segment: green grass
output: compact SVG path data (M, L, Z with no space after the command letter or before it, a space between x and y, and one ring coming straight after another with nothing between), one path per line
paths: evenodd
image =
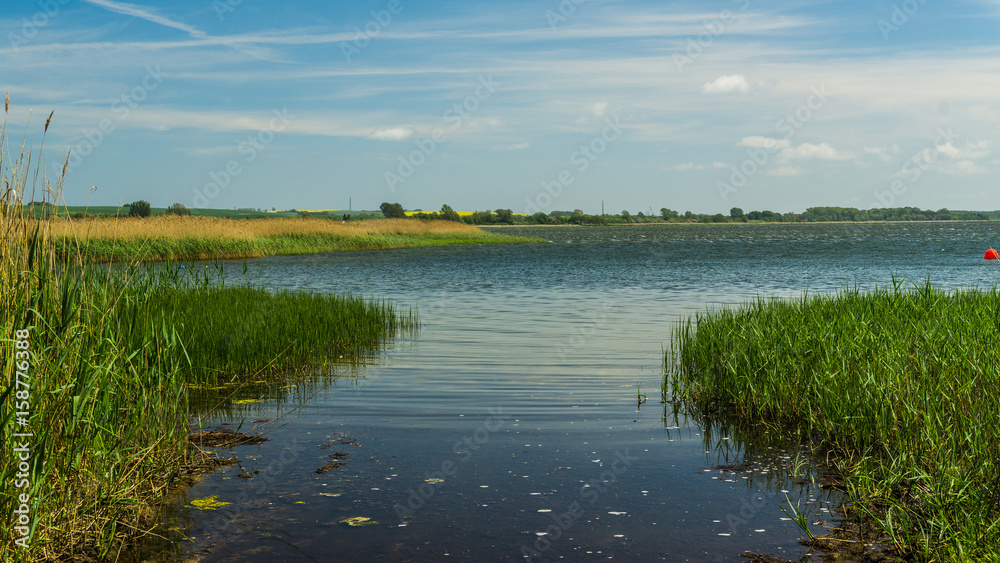
M318 233L260 237L246 240L226 238L198 237L172 238L167 237L73 240L60 238L56 240L56 255L63 261L76 256L78 245L80 254L89 261L106 262L139 258L150 261L222 259L236 259L275 255L292 255L339 251L374 250L462 244L529 242L534 240L506 235L481 232L477 233L431 233L375 234L359 237Z
M415 326L415 317L397 312L391 304L353 297L268 292L251 287L214 285L216 276L183 278L178 269L133 265L57 265L55 243L46 233L46 224L23 215L21 206L0 207L0 364L4 370L0 394L0 440L5 446L0 472L0 511L7 520L0 528L0 561L116 559L121 549L153 527L157 501L177 479L177 468L198 459L187 443L191 387L205 388L204 382L225 380L228 385L241 375L256 381L262 372L278 374L367 353L397 333ZM0 194L3 202L24 198L45 165L28 150L8 155L5 122L0 120ZM27 495L30 533L28 547L16 546L14 511L22 502L21 495ZM26 484L22 487L13 444L29 443ZM52 183L51 197L58 197L62 181ZM14 433L31 433L29 438L14 437Z
M883 530L899 554L921 561L976 561L1000 559L1000 393L1000 293L996 289L946 292L925 284L908 290L896 281L894 287L785 300L758 299L740 307L707 312L683 324L675 334L674 349L666 357L670 370L664 384L703 415L732 417L747 424L764 421L773 428L811 437L812 444L827 452L857 509Z
M31 330L31 425L34 460L31 495L34 528L31 551L14 550L11 527L2 528L4 560L31 560L40 556L90 553L103 558L149 523L148 505L163 494L176 468L192 461L186 440L189 409L187 386L193 382L238 382L243 375L279 374L376 350L391 336L414 326L415 318L395 312L393 305L354 297L266 291L246 286L220 286L165 278L141 267L113 275L95 268L55 270L37 262L11 287L16 299L2 309L6 349L15 330ZM25 491L13 488L15 465L4 463L0 499L7 515L13 511L15 496ZM3 395L0 405L4 443L14 443L13 396ZM5 389L11 393L14 370L12 355L5 354Z
M418 322L414 313L399 313L393 304L352 295L335 295L284 291L272 292L246 285L224 286L208 278L198 279L184 278L176 267L160 271L158 280L147 271L142 274L144 280L150 280L148 291L132 281L131 287L150 294L150 315L176 330L192 365L185 370L186 380L214 380L263 373L284 373L305 367L309 368L347 357L352 358L381 349L388 337L416 328ZM136 345L141 345L143 336L135 338ZM217 280L224 276L216 274L211 277Z

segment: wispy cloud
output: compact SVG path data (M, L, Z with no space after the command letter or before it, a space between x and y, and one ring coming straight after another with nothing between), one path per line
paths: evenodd
M376 140L396 141L400 141L408 139L413 136L415 132L414 129L407 127L396 127L377 130L369 135L368 138Z
M531 147L531 143L529 142L517 143L519 144L506 145L495 147L496 150L507 151L514 151L525 150Z
M110 0L82 0L85 2L92 5L104 8L110 11L121 14L135 17L167 27L183 31L195 38L201 39L207 37L207 34L196 28L187 24L182 23L160 14L154 9L132 4Z
M710 164L697 164L693 162L689 162L667 167L666 170L685 172L685 171L728 168L730 166L728 163L716 161Z

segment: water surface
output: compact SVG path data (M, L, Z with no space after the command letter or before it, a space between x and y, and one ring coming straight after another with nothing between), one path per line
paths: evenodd
M746 445L719 428L706 430L658 401L664 350L675 322L696 312L760 295L787 297L856 285L890 284L893 277L954 287L992 286L1000 271L980 258L994 235L993 225L984 223L865 225L677 225L592 228L510 228L503 231L545 239L545 243L459 246L266 258L252 263L256 281L268 287L371 295L417 309L423 326L418 334L397 339L376 362L356 368L333 368L349 378L319 378L282 391L288 398L246 407L244 414L214 417L214 425L284 417L269 425L271 442L235 450L242 463L207 476L182 499L177 528L184 556L209 561L439 561L444 560L523 561L525 552L537 560L734 561L747 549L797 559L811 552L799 544L800 532L781 509L790 502L821 527L836 499L766 463L748 471L722 472L716 466L739 461ZM212 496L230 504L214 511L199 511L183 502ZM348 526L342 520L369 517L370 526ZM776 452L778 462L793 463L795 452ZM333 462L346 464L321 473L315 471ZM648 402L638 406L639 392L648 394Z

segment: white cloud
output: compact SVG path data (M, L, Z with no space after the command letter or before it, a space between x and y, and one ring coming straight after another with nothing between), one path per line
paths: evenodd
M753 148L776 149L787 149L792 145L788 139L777 139L760 136L750 136L748 137L744 137L738 145Z
M736 92L745 93L749 91L749 84L745 76L737 74L731 75L721 76L712 82L704 84L701 90L702 92L711 94Z
M183 31L195 38L204 38L208 36L205 33L192 26L173 20L165 16L159 15L156 11L146 7L120 2L109 0L83 0L87 3L104 8L110 11L139 18L161 25Z
M897 144L893 144L892 146L886 147L872 147L866 146L862 148L866 154L872 155L884 162L891 162L893 155L898 155L901 151Z
M414 134L414 130L412 128L404 127L394 127L396 128L380 129L372 133L368 138L378 140L400 141L408 139Z
M839 150L827 143L814 144L810 143L803 143L799 145L792 145L788 139L777 139L760 136L749 136L742 139L737 145L757 149L765 149L770 152L778 151L778 161L784 163L790 160L848 160L855 157L853 152Z
M770 176L782 177L793 176L798 176L803 173L801 169L795 167L789 166L780 167L768 170L765 175Z
M525 150L531 147L531 142L524 142L522 143L495 147L496 150L508 151L512 151Z
M814 144L808 143L803 144L782 150L778 157L782 160L808 160L812 159L823 160L848 160L854 158L854 154L849 151L841 151L836 149L827 143Z
M970 160L958 160L956 161L942 164L938 168L939 171L946 174L960 176L969 176L979 174L986 172L985 168L978 165L974 162Z
M592 110L595 116L599 117L603 117L606 115L609 103L605 102L602 102L593 104Z
M955 147L950 141L942 145L936 146L937 151L944 155L954 159L958 159L973 160L983 158L991 154L990 145L990 141L986 140L982 140L974 143L968 141L964 148Z
M698 164L691 162L684 163L665 168L665 170L680 171L715 169L727 168L731 165L727 163L717 161L710 164Z

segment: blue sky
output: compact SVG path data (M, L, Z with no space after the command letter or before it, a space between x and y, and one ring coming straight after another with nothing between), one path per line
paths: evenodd
M757 0L682 2L551 0L501 2L209 0L129 3L112 0L19 0L7 3L0 19L0 88L10 90L9 131L23 130L30 113L29 141L39 142L41 125L51 109L56 113L45 144L50 178L71 153L64 191L66 203L106 205L146 198L155 206L341 209L373 209L383 201L398 201L409 209L438 209L445 202L461 210L511 208L517 212L560 209L658 211L728 212L730 207L798 212L810 206L1000 209L996 170L1000 169L1000 0L817 1L764 2Z

